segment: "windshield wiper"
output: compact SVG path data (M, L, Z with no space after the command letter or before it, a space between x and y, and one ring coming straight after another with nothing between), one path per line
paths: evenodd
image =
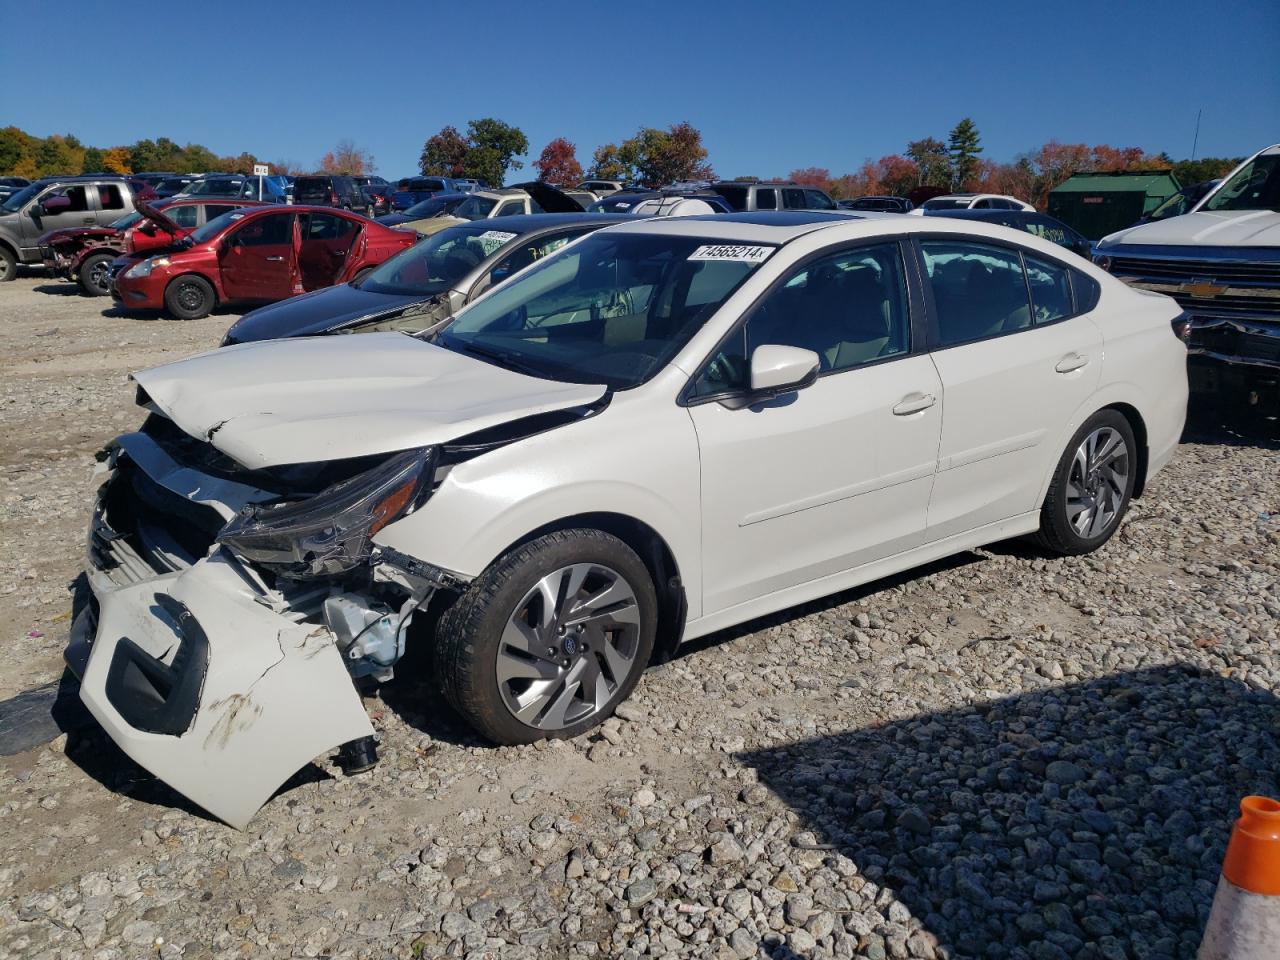
M504 352L466 341L457 341L465 351L477 356L490 360L501 366L519 373L546 379L546 374L531 365L521 361Z

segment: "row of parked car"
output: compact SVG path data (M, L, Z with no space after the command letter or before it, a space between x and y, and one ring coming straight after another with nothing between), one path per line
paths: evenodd
M341 176L296 177L291 206L274 194L262 200L257 178L222 175L193 180L169 200L144 201L145 191L130 179L106 176L53 179L27 185L0 204L0 278L13 277L17 263L43 264L57 275L75 280L86 294L113 295L125 310L163 310L178 318L202 317L224 302L274 302L355 280L340 296L307 299L248 314L228 332L228 342L397 325L408 328L440 321L556 243L625 217L816 211L837 215L900 214L985 221L1035 234L1099 263L1141 287L1172 295L1200 320L1185 328L1197 382L1209 392L1234 395L1248 408L1280 409L1280 332L1276 328L1277 254L1267 226L1245 229L1239 216L1269 217L1278 148L1266 148L1181 214L1141 225L1093 244L1067 225L1010 196L959 193L931 198L915 208L903 197L869 197L836 203L820 189L784 182L686 184L662 191L591 179L565 191L535 181L501 189L436 176L362 184ZM421 240L423 246L367 284L371 271ZM360 214L389 209L372 224Z

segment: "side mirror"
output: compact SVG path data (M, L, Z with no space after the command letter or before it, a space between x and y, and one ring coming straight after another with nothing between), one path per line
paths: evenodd
M153 237L156 235L157 229L154 223L150 222L145 222L138 227L138 231L146 236Z
M776 395L805 388L816 382L820 368L820 357L813 351L792 346L776 345L764 345L756 348L751 357L750 374L751 391L755 395Z

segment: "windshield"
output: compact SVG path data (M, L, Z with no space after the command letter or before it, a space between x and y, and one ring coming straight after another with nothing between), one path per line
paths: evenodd
M189 237L193 244L206 242L218 236L221 232L246 215L245 211L237 209L228 212L211 220L201 227L192 232Z
M139 222L142 218L141 213L135 211L120 218L109 224L109 228L117 230L124 230Z
M517 238L517 233L489 229L480 226L461 225L441 231L388 260L359 282L359 289L375 293L429 296L447 291L488 257Z
M448 201L443 199L431 198L414 204L403 211L404 215L411 218L424 219L436 216L445 209Z
M960 209L967 209L972 201L972 197L942 197L928 200L923 205L923 210Z
M439 345L543 378L584 383L602 383L621 390L639 385L659 371L761 262L775 250L773 246L725 244L699 238L606 232L591 235L531 267L462 312L435 340Z
M182 192L184 195L193 196L209 195L216 196L239 196L245 182L238 179L212 179L191 182Z
M4 212L11 213L20 209L43 189L45 185L32 184L15 193L6 200L0 207Z
M1280 154L1269 154L1256 157L1247 163L1209 198L1200 209L1205 211L1224 210L1265 210L1280 211Z
M471 195L456 207L452 215L461 219L470 220L476 220L486 218L496 205L496 200L475 195Z

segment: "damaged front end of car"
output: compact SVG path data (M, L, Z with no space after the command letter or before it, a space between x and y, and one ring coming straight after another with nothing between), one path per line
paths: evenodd
M372 729L354 682L390 680L413 620L438 590L458 588L458 577L373 543L377 531L417 510L433 492L439 457L434 446L344 460L248 469L218 450L209 438L193 438L156 411L138 432L121 436L104 451L100 466L105 475L91 519L86 571L94 599L76 620L65 659L81 680L81 698L114 741L136 762L223 821L241 828L284 781L313 758L347 744L348 768L372 766Z

